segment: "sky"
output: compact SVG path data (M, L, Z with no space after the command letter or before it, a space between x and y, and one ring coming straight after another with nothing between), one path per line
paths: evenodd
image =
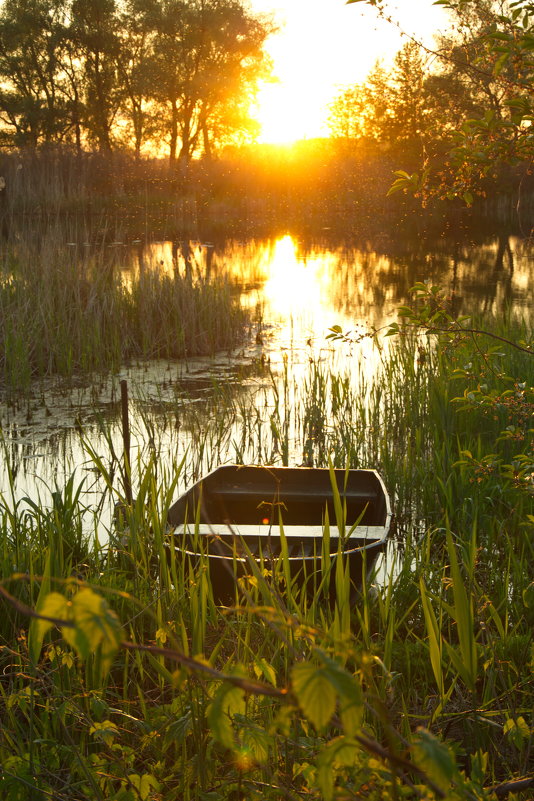
M272 13L281 30L269 39L266 48L274 63L274 73L279 82L261 85L256 116L262 125L261 142L281 143L328 134L325 108L339 90L350 84L362 81L378 59L382 58L386 66L405 41L397 27L379 18L375 10L363 2L346 5L345 0L250 0L253 12ZM433 4L433 0L393 0L388 5L393 18L398 21L402 30L429 44L433 43L433 32L446 28L446 12Z

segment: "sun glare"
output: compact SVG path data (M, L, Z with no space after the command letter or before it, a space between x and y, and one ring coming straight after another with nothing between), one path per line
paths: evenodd
M314 311L321 305L321 296L316 269L308 269L306 263L298 258L296 244L289 234L276 241L274 252L270 262L270 274L265 285L264 292L272 306L279 315L288 318L293 314L305 309L309 312Z
M300 88L291 84L277 83L265 83L260 89L258 97L256 116L261 126L261 141L270 144L291 144L298 140L315 137L324 134L323 125L323 110L315 105L312 98Z
M363 81L375 62L380 58L387 64L404 43L400 30L378 17L375 10L364 4L346 5L346 0L281 0L251 0L254 10L261 12L272 12L281 29L271 37L266 48L273 62L275 82L263 84L260 88L255 115L261 125L260 143L289 144L297 140L328 136L328 105L342 87ZM417 3L406 3L394 9L403 31L427 41L432 41L432 33L443 24L445 11L433 5L433 0L418 0Z

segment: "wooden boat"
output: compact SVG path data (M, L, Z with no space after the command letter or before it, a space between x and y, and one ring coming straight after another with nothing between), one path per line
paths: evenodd
M329 571L329 592L333 592L335 584L335 561L341 553L348 562L353 585L361 583L362 570L368 570L386 543L391 521L390 501L382 480L375 470L353 470L225 465L214 470L186 491L168 511L168 520L173 529L173 547L195 560L207 559L215 598L221 602L235 600L236 579L254 573L254 562L267 570L286 559L291 578L300 576L312 593L321 583L325 570Z

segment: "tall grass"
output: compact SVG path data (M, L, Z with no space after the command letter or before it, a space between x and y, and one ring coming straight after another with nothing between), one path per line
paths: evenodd
M498 441L502 422L481 406L468 410L450 400L459 394L460 379L451 377L449 355L425 345L425 358L410 339L401 339L383 358L374 380L361 373L359 386L317 362L310 365L307 380L293 387L287 375L264 377L280 384L253 407L221 390L202 424L191 404L180 409L181 425L193 433L188 457L162 471L156 455L134 464L136 502L129 508L110 470L86 443L90 458L123 506L121 525L110 528L106 548L80 534L79 515L89 513L72 483L48 507L7 496L0 503L0 554L4 587L21 602L37 604L41 578L50 574L50 588L70 596L83 580L104 595L119 617L126 640L153 650L120 650L104 683L99 677L96 656L82 661L55 629L49 634L38 664L32 668L27 641L27 618L11 603L1 619L0 786L5 798L207 799L332 797L381 799L437 797L436 785L449 798L490 799L493 784L530 773L532 762L532 543L527 524L531 500L505 473L493 470L480 475L476 462L461 457L468 449L481 460L491 446L508 459L509 441ZM243 459L298 460L380 468L390 490L397 519L397 535L381 579L364 580L357 601L353 602L341 559L335 564L336 602L333 606L321 592L311 599L289 575L283 557L266 571L251 564L250 577L237 592L235 609L216 605L206 563L194 566L168 545L165 520L181 471L205 465L204 438L223 455L233 443ZM244 694L221 678L230 674L280 689L296 689L307 675L317 691L289 705L267 695ZM403 770L357 746L359 736L425 770L401 786ZM214 678L175 663L165 647L216 671ZM533 368L527 356L507 370L531 382ZM325 702L327 721L322 724L313 697ZM334 686L339 715L327 714ZM341 701L353 691L353 707Z
M16 391L27 389L32 378L53 375L71 376L77 371L113 370L133 358L157 357L174 358L210 353L232 347L241 341L247 324L247 319L228 285L217 279L208 281L178 274L169 276L148 265L127 283L123 279L112 252L106 245L83 254L81 245L68 247L64 226L41 230L41 237L29 237L5 246L0 277L0 382L5 390Z

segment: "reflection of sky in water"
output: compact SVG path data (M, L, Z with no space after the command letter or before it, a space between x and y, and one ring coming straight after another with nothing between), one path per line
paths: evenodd
M280 377L287 369L291 443L290 464L299 464L303 454L297 411L305 393L310 359L319 359L325 367L351 373L355 381L373 376L378 356L369 337L351 349L325 340L329 327L335 324L356 333L383 326L395 317L395 307L409 301L409 288L427 277L453 294L457 314L477 308L487 314L500 312L507 303L526 316L532 311L534 287L531 248L518 238L463 246L441 240L424 246L417 242L412 250L377 252L370 244L326 246L297 240L287 235L275 240L230 241L223 244L195 242L185 249L184 244L163 242L132 250L130 264L122 267L125 282L137 270L156 269L183 274L188 269L194 281L207 274L226 275L240 293L242 303L252 309L261 307L262 324L249 343L234 354L179 363L152 363L125 367L119 375L67 393L59 393L52 384L36 387L34 397L17 405L0 407L0 423L6 440L0 480L1 492L8 491L8 464L14 477L17 497L46 497L75 470L90 492L86 501L92 506L103 492L75 429L77 421L104 464L110 463L109 440L117 454L122 453L119 419L119 378L127 378L131 397L132 461L147 459L151 451L159 453L162 468L172 470L187 452L186 467L179 487L220 463L235 460L238 452L251 462L257 457L254 442L263 441L262 459L268 458L274 402L273 380L281 391ZM244 431L240 408L254 409L254 430ZM217 381L236 403L217 398ZM225 421L222 427L215 424L218 417ZM202 457L198 453L199 443L204 447ZM99 431L105 427L109 441Z

